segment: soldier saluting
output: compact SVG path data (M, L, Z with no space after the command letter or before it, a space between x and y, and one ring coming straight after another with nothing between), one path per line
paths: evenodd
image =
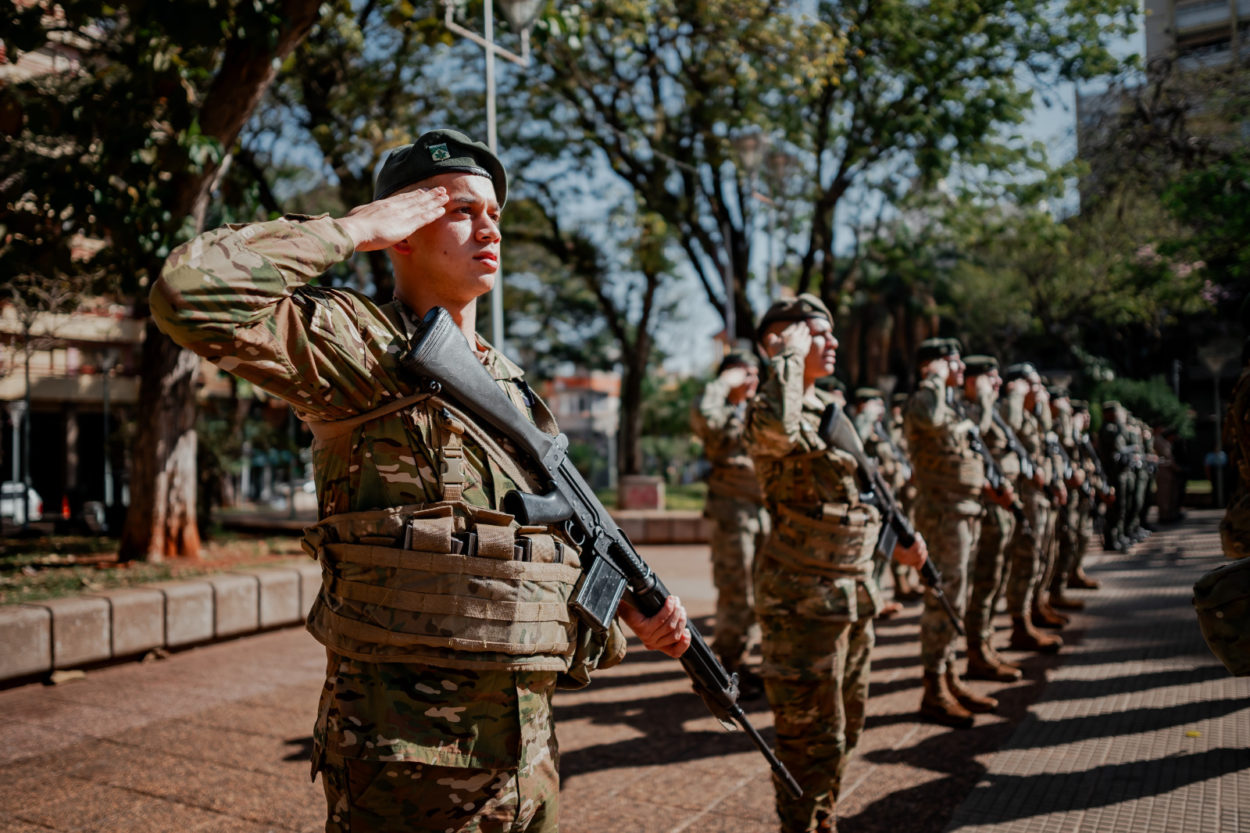
M828 308L816 297L804 293L793 300L775 302L762 318L756 334L769 358L767 377L748 408L746 439L773 522L773 530L757 557L755 594L763 660L761 674L776 723L777 755L803 788L802 799L792 799L777 782L776 805L783 833L836 830L835 807L845 766L863 729L869 681L869 659L874 640L873 617L882 605L873 576L873 559L882 520L876 507L862 501L857 479L858 465L853 455L827 445L819 433L820 419L834 398L815 383L835 370L837 345ZM911 549L896 548L894 558L919 569L926 557L923 539L918 535Z
M340 218L291 216L278 221L227 227L201 235L173 253L151 295L152 315L175 341L289 402L315 432L313 457L321 522L307 532L305 546L323 565L323 583L307 627L327 647L327 674L314 730L313 773L320 771L327 799L327 831L491 829L555 831L559 774L550 699L557 684L584 685L591 670L620 662L625 645L615 624L602 635L583 625L565 606L580 572L577 548L557 527L522 527L499 509L505 492L536 490L533 474L488 427L425 390L399 364L422 315L437 306L446 309L479 359L510 399L542 428L555 429L550 413L524 382L520 369L475 333L475 301L494 286L500 260L500 216L507 194L506 170L486 147L453 130L434 130L389 155L378 174L373 201ZM381 306L352 290L314 286L310 282L355 251L387 250L395 272L396 300ZM647 646L677 657L691 644L683 607L671 596L651 618L622 604L621 615Z

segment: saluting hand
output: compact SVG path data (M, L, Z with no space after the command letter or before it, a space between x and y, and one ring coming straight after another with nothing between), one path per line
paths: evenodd
M684 607L676 596L670 595L660 609L652 616L646 617L637 609L627 597L623 598L618 609L618 614L642 641L645 647L652 650L657 650L673 658L679 658L691 644L691 635L687 627L688 618Z
M406 239L415 231L444 215L446 210L445 205L448 200L446 189L440 186L432 189L418 189L397 194L356 207L345 217L338 220L339 225L347 232L354 242L356 251L384 250Z
M787 326L778 333L768 333L764 338L763 343L766 351L773 358L787 348L792 348L798 357L806 357L811 347L812 341L812 335L806 321L797 321Z

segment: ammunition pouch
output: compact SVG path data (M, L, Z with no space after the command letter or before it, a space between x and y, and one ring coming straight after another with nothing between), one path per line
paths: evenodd
M556 538L547 527L522 527L509 515L456 501L335 515L306 530L303 546L322 565L323 585L307 621L308 631L333 652L360 660L384 663L397 662L466 669L551 670L585 676L589 668L570 670L576 653L592 668L610 637L599 639L598 651L567 604L581 573L577 550Z
M834 578L866 579L872 575L872 561L881 527L881 517L876 507L863 503L855 505L825 504L806 512L787 505L778 505L773 508L774 527L766 547L770 557L797 571Z

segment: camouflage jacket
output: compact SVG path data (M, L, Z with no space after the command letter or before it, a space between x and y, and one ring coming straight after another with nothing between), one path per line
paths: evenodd
M719 377L710 382L693 408L692 417L692 429L703 445L704 454L712 467L709 479L709 498L722 498L762 505L763 499L751 458L747 451L744 440L746 404L734 405L728 401L730 386Z
M398 302L378 305L354 290L315 286L309 282L353 253L352 241L334 219L290 217L277 221L221 228L202 235L173 252L150 295L155 322L177 343L290 403L304 420L343 421L414 393L414 384L397 361L408 342L409 312ZM371 663L332 657L315 733L318 748L344 757L414 761L450 766L513 767L526 726L549 723L549 696L556 672L480 672L398 663ZM320 517L443 500L440 442L441 416L432 400L355 427L346 440L313 453ZM504 494L516 485L466 433L463 444L463 501L497 510ZM536 401L515 365L479 340L484 365L508 396L528 414Z
M832 398L817 388L805 397L803 387L803 359L788 349L770 361L769 372L747 411L745 438L775 527L757 559L756 576L756 608L761 614L847 621L874 614L880 599L871 574L873 552L880 529L880 516L875 507L862 503L857 479L858 466L851 454L829 447L819 435L819 420ZM764 669L768 673L781 673L780 669Z
M1045 439L1045 431L1037 415L1024 406L1025 394L1016 394L1001 398L999 403L1000 413L1016 435L1032 462L1035 472L1039 473L1045 483L1050 484L1055 473L1054 460L1048 452ZM1043 487L1038 487L1035 481L1020 479L1022 491L1028 494L1032 494L1042 491Z
M962 514L977 515L981 513L981 494L985 482L984 463L971 444L970 434L975 424L960 415L948 400L945 381L936 377L930 377L921 382L906 404L904 415L904 428L915 471L919 500L932 507L945 507Z
M1020 461L1016 454L1011 450L1007 433L1003 429L994 419L995 405L993 400L985 401L967 401L966 408L967 416L979 426L984 444L1014 489L1017 486L1021 469Z

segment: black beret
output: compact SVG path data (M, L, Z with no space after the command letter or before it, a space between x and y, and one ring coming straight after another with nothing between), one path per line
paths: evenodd
M754 357L747 353L739 351L733 351L725 355L718 366L716 373L719 375L729 368L734 367L758 367L757 363Z
M854 402L859 403L877 399L884 400L884 393L878 389L870 387L862 387L855 390L854 395Z
M769 327L778 322L793 322L821 318L833 325L833 317L826 305L817 297L809 293L803 293L792 299L778 300L771 305L761 318L756 330L757 341L762 341L765 333Z
M1089 404L1087 401L1078 399L1072 399L1071 404L1074 412L1079 413L1085 413L1089 412Z
M1021 378L1027 378L1038 373L1036 369L1030 362L1021 362L1008 366L1005 370L1003 374L1004 381L1008 383Z
M1048 392L1051 399L1070 399L1070 392L1065 386L1059 385L1050 385L1048 388Z
M986 355L971 355L964 358L967 375L972 376L980 375L999 369L999 362L995 357Z
M507 176L503 165L487 146L451 129L437 129L425 133L413 143L396 148L388 154L376 178L373 199L378 200L387 197L405 187L444 173L465 173L485 176L492 181L498 203L502 208L507 197Z
M931 338L922 341L917 350L917 363L922 365L932 360L960 354L960 345L957 339L949 338Z
M909 393L900 392L898 393L894 393L891 399L892 405L905 405L910 397Z

